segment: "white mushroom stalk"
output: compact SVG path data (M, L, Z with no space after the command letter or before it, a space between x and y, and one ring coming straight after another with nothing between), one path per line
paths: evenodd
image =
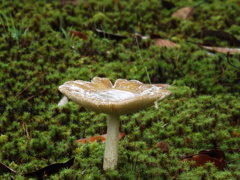
M170 95L170 92L164 88L169 86L163 85L156 85L144 84L138 81L134 80L130 80L120 79L116 80L114 86L109 79L96 77L90 82L79 80L66 82L58 88L62 93L70 99L74 101L84 107L90 110L100 113L104 113L108 114L108 118L107 137L105 150L104 157L104 161L103 166L104 170L110 169L114 169L117 167L118 155L118 139L119 133L120 115L125 114L129 114L146 108L153 105L155 102L163 99Z
M119 132L120 116L118 115L108 115L108 119L107 136L105 149L104 156L103 170L110 169L115 169L117 165L118 157L118 144Z
M67 104L68 103L68 99L65 95L60 101L58 104L59 107L61 107Z

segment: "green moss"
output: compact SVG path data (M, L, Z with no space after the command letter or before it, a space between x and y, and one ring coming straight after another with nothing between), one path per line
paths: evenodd
M240 9L236 1L207 1L195 9L195 13L189 19L185 20L171 18L171 14L181 7L186 6L196 6L196 1L171 1L175 6L168 9L159 0L145 1L118 1L108 0L102 1L90 0L88 6L81 1L78 6L69 5L62 7L58 1L31 1L23 3L18 0L0 2L0 42L0 70L0 161L19 172L19 174L1 173L0 179L24 179L23 173L30 172L56 162L64 162L72 157L76 157L74 165L69 169L64 169L56 174L46 177L46 179L224 179L239 179L239 145L240 107L239 98L240 86L239 55L235 54L227 60L225 54L210 54L186 40L199 43L208 43L218 46L233 46L228 41L214 37L198 38L194 35L204 29L219 30L231 33L238 38L239 22L238 16ZM152 107L134 114L122 116L120 131L126 133L125 138L119 142L119 161L117 170L103 172L102 167L102 162L104 147L103 143L83 144L75 143L76 139L94 136L106 133L106 115L88 111L71 101L63 107L56 106L63 95L58 91L58 86L67 81L79 79L90 81L94 76L106 77L114 81L119 78L130 79L135 79L145 83L167 83L173 85L170 89L172 93L170 97L158 103L159 109ZM225 152L228 164L227 168L223 171L219 171L209 163L202 167L192 168L191 164L179 163L181 157L199 152L200 150L218 148ZM138 40L132 35L136 32L147 37L153 34L159 34L164 39L171 37L180 44L180 48L162 48L155 46L153 40ZM94 31L97 27L105 32L120 34L129 38L121 41L98 37ZM171 150L168 156L153 146L163 139L169 143ZM69 30L77 30L87 35L87 40L76 38L72 40L68 33Z

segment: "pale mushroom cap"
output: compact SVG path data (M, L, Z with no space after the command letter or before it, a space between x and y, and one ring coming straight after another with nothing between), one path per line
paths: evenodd
M169 95L170 95L170 91L166 90L163 86L157 86L148 84L144 84L136 80L130 80L120 79L116 80L114 86L109 79L96 77L90 82L80 80L72 81L65 82L63 85L59 86L59 90L66 96L70 99L84 107L88 109L99 113L103 113L116 115L127 114L135 112L146 108L154 104L154 102L163 99Z

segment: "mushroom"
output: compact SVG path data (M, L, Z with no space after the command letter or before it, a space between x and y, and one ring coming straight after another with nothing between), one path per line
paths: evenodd
M66 105L68 102L68 98L65 96L59 101L58 106L60 107Z
M91 82L79 80L65 82L63 85L59 86L59 91L70 99L79 104L87 109L94 111L98 113L104 113L108 114L107 137L104 155L103 170L111 169L115 169L117 165L118 155L118 139L119 133L120 115L132 113L146 108L152 105L156 102L163 99L171 93L163 87L168 87L163 85L157 86L149 84L144 84L136 80L132 80L120 79L116 80L115 84L113 85L110 80L106 78L94 77Z

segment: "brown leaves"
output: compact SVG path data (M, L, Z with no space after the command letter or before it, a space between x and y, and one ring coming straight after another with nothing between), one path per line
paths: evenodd
M201 151L197 154L188 156L183 158L182 161L195 161L194 167L197 167L205 165L207 162L211 162L217 169L222 170L226 167L225 156L224 152L220 150L205 150Z
M226 41L228 42L230 46L240 46L240 41L235 37L231 34L223 31L205 30L203 30L195 35L194 37L197 38L203 39L205 42L202 44L196 44L200 47L214 53L218 53L217 52L231 55L236 54L240 54L240 48L218 47L220 46L218 46L214 45L213 41L209 42L204 39L204 38L208 37L212 37L217 38L220 40Z
M107 134L102 134L104 135L97 136L86 138L80 139L75 141L77 142L84 143L82 144L88 143L92 143L96 141L103 142L105 142L107 138ZM125 133L119 133L119 140L121 140L125 135Z
M162 141L158 142L158 143L154 145L154 147L158 147L163 153L165 153L169 154L170 152L170 148L169 144L165 141Z
M215 149L211 149L213 150L203 150L198 153L200 154L204 154L214 158L221 159L225 159L225 155L223 151Z
M185 7L181 8L172 14L171 17L176 18L185 19L189 18L192 14L193 16L194 10L196 8L190 7Z
M74 158L73 158L68 161L64 163L58 163L47 166L43 168L29 173L23 174L23 176L28 177L35 177L33 176L41 178L42 177L45 175L50 175L58 172L62 169L64 168L68 168L72 166L74 162Z
M165 40L160 37L159 35L155 34L151 34L150 38L154 40L154 45L155 45L159 47L179 47L181 46L169 40Z
M87 39L88 39L87 35L84 34L80 32L75 30L70 30L72 31L69 31L70 36L73 38L77 37L77 38L86 40Z
M198 33L193 37L202 39L206 37L213 37L218 38L221 40L227 41L231 46L240 46L240 41L235 37L231 34L220 30L202 30L202 31ZM211 46L210 44L205 42L204 44L198 46L200 46L200 47L210 51L213 52L218 52L232 55L236 53L236 54L240 54L240 50L239 48L219 47L211 43ZM201 4L203 3L199 3L197 6L193 7L185 7L181 8L175 12L173 13L171 17L175 18L186 19L190 17L194 12L195 8ZM167 42L160 40L156 40L155 43L158 46L167 46L165 47L174 46L179 46L176 44L172 44L172 42Z
M233 132L230 134L234 137L240 137L240 133L236 132Z
M214 166L220 170L224 170L225 164L223 160L221 159L211 158L210 156L203 154L197 154L199 155L195 155L190 158L185 159L185 160L190 161L195 161L195 162L194 166L196 167L205 165L208 161L209 162L213 163Z
M156 42L154 42L156 46L161 47L179 47L181 46L171 41L158 38L158 39L153 40Z

